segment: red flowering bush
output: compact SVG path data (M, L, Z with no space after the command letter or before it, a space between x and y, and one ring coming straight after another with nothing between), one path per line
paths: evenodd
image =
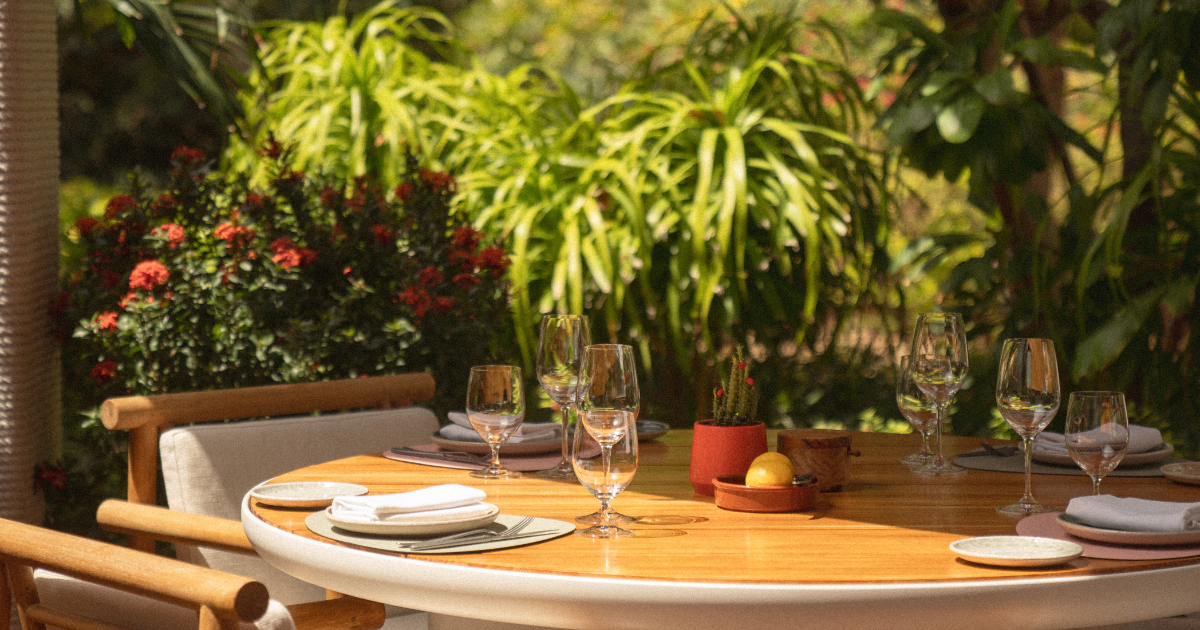
M69 270L62 297L52 304L63 345L67 411L91 410L109 396L196 390L430 369L439 384L437 407L461 406L469 366L495 359L493 339L509 328L506 276L507 254L449 211L456 184L451 175L420 168L410 155L407 174L395 191L384 191L367 177L343 182L292 170L288 149L272 141L262 151L276 175L266 190L251 188L243 177L226 178L207 172L204 153L184 147L175 152L168 190L153 194L135 178L128 194L112 198L102 219L82 218L74 226L87 251L80 269Z

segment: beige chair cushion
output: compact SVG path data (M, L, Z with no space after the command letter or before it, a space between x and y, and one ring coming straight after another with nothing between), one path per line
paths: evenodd
M195 630L198 626L198 615L196 611L117 589L91 583L53 572L39 569L33 573L42 604L64 611L135 630ZM265 614L256 622L239 624L240 630L296 630L292 619L285 606L272 599Z
M432 411L417 407L224 423L210 423L177 427L164 432L160 437L160 452L168 507L174 510L240 520L240 500L254 486L270 478L304 466L362 454L379 453L393 447L427 443L439 425ZM289 604L325 599L325 590L287 575L255 557L178 544L176 553L181 560L256 579L266 585L273 599Z

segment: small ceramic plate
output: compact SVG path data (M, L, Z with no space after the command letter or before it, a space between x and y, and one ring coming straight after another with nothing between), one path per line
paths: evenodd
M1177 462L1162 466L1161 470L1165 477L1173 481L1185 484L1200 485L1200 462Z
M1063 513L1057 516L1056 520L1062 529L1072 535L1082 538L1102 542L1131 545L1159 546L1192 545L1200 543L1200 530L1196 530L1173 532L1142 532L1099 528L1086 525Z
M1081 556L1084 550L1079 544L1051 538L1023 536L984 536L959 540L950 544L950 549L968 561L997 566L1020 567L1035 567L1062 564Z
M323 507L331 505L334 498L338 496L356 496L367 494L368 488L355 484L332 482L290 482L257 486L251 491L249 496L265 504L283 507Z
M1165 442L1156 449L1141 453L1131 454L1127 453L1116 468L1134 467L1161 462L1170 458L1174 451L1173 445ZM1033 455L1033 459L1042 463L1073 467L1078 466L1068 454L1053 454L1035 450Z
M669 430L669 426L662 422L650 420L637 420L636 424L639 442L654 439L665 435Z
M499 507L489 505L491 509L487 515L465 519L451 520L432 523L410 524L388 523L366 523L344 520L340 519L331 513L331 508L324 510L325 517L336 527L353 532L379 535L402 536L421 536L447 534L484 527L495 521L499 513Z

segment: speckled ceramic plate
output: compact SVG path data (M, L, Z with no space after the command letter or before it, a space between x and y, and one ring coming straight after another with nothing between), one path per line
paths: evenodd
M1155 546L1191 545L1200 544L1200 530L1192 530L1173 532L1145 532L1109 529L1090 526L1080 522L1066 513L1058 514L1056 519L1061 528L1071 535L1100 542L1119 544Z
M1141 466L1165 461L1171 457L1174 451L1174 446L1165 442L1158 447L1148 452L1130 454L1126 453L1116 468L1123 468ZM1034 449L1033 460L1043 463L1071 467L1078 466L1069 455L1048 453Z
M1185 484L1196 485L1200 485L1200 462L1178 462L1165 465L1160 469L1164 476L1173 481Z
M1035 567L1062 564L1081 556L1084 548L1076 543L1049 538L1022 536L984 536L959 540L950 544L950 549L966 560L982 564L1013 567Z
M356 496L367 494L368 488L355 484L332 482L291 482L263 485L251 489L250 496L263 503L283 507L323 507L331 505L334 498L338 496Z

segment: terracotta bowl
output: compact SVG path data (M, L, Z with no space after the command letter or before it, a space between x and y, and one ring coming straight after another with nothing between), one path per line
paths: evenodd
M713 479L716 506L724 509L747 512L789 512L806 510L812 508L819 493L818 486L814 484L798 486L754 487L745 486L745 475L727 475Z

